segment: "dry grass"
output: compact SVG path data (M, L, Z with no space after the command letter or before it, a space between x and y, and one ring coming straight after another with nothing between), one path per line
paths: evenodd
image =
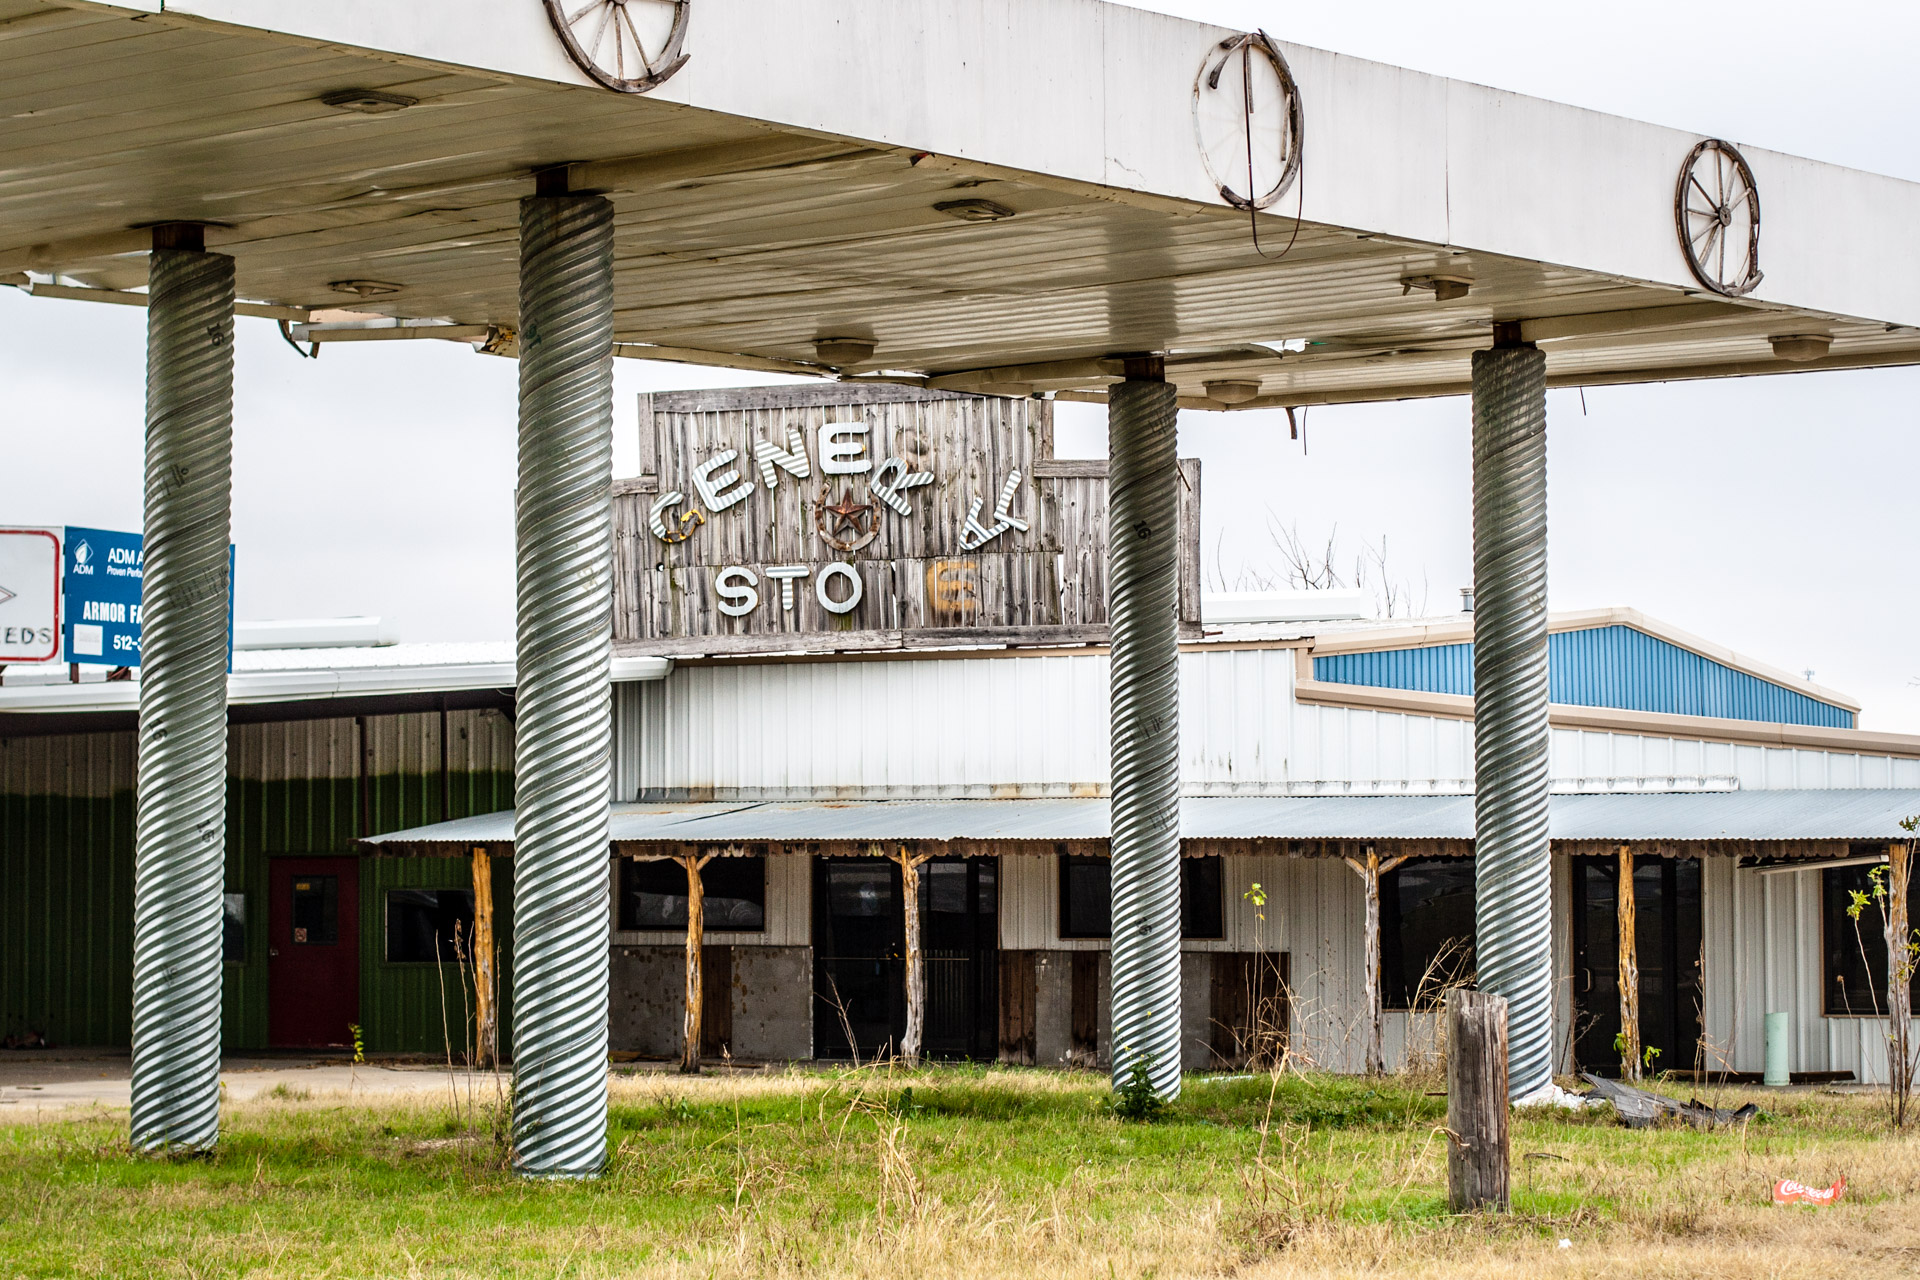
M0 1276L79 1275L758 1277L1468 1277L1842 1277L1920 1273L1920 1140L1887 1136L1873 1097L1755 1094L1770 1113L1744 1132L1623 1131L1598 1115L1530 1115L1515 1124L1516 1213L1504 1218L1451 1218L1444 1210L1444 1144L1427 1082L1368 1083L1329 1077L1192 1081L1172 1120L1148 1127L1112 1119L1103 1080L1090 1075L976 1069L880 1070L618 1080L613 1088L612 1153L606 1176L589 1184L529 1185L504 1171L493 1104L479 1095L455 1111L444 1093L367 1103L293 1091L229 1109L220 1152L209 1161L155 1162L126 1152L121 1119L101 1114L0 1128ZM1825 1211L1775 1209L1766 1198L1775 1177L1823 1183L1847 1175L1849 1201Z

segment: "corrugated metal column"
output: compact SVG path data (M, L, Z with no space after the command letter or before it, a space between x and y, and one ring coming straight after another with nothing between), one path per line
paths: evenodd
M1545 358L1500 325L1495 348L1473 354L1473 504L1474 508L1476 837L1476 956L1479 987L1508 998L1510 1091L1515 1100L1532 1096L1552 1085L1552 923L1548 820L1549 770Z
M613 208L604 198L566 194L543 174L540 193L523 201L519 322L518 673L514 959L514 1159L521 1173L546 1177L586 1177L602 1169L606 1141L610 939L608 813L611 759L610 671L612 588L611 476L612 444Z
M1178 663L1178 476L1175 387L1165 382L1160 359L1128 359L1127 380L1109 389L1109 549L1112 951L1112 1074L1116 1089L1126 1084L1136 1062L1144 1061L1155 1091L1164 1098L1178 1097L1181 1080Z
M138 784L134 909L131 1141L145 1150L204 1150L217 1141L222 998L222 927L227 757L227 654L232 447L234 262L204 251L199 226L156 227L150 263Z

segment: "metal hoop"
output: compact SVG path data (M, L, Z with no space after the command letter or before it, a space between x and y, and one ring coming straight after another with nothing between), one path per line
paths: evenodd
M1231 37L1218 43L1207 55L1194 84L1192 104L1196 144L1209 179L1227 205L1241 210L1263 210L1275 204L1294 185L1300 169L1303 123L1300 93L1285 57L1265 32L1261 31ZM1218 91L1221 76L1233 54L1242 53L1249 61L1255 52L1264 57L1280 81L1287 119L1281 147L1282 173L1270 191L1256 196L1251 190L1242 195L1216 172L1201 125L1200 110L1203 93ZM1249 142L1249 170L1253 159ZM1251 102L1244 108L1251 117Z
M687 32L691 0L667 0L675 6L673 27L660 53L649 56L627 11L629 0L585 0L568 15L564 0L543 0L551 22L572 61L598 84L620 93L645 94L675 74L689 58L682 51ZM611 68L600 60L612 34ZM642 74L628 76L629 49L636 65L630 69ZM581 43L583 30L589 43Z
M1679 170L1673 205L1678 236L1691 273L1702 286L1723 296L1738 297L1750 293L1764 278L1758 262L1761 221L1760 199L1752 170L1738 150L1723 140L1707 139L1692 148ZM1729 263L1726 245L1735 223L1744 221L1749 234L1744 255ZM1702 161L1711 160L1711 174L1702 174Z

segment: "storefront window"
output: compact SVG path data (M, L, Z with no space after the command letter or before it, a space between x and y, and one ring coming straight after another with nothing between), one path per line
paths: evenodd
M1381 878L1382 1005L1393 1010L1436 1004L1446 988L1471 980L1474 970L1474 864L1472 858L1427 858L1410 860Z
M624 860L620 866L620 929L630 931L685 931L688 921L687 871L681 862L665 859L646 861ZM766 926L766 861L765 857L714 857L700 870L705 932L762 932Z
M451 963L472 958L473 900L471 891L451 889L399 889L386 892L386 961L397 963Z
M1824 1012L1829 1015L1884 1015L1888 1009L1884 896L1875 898L1875 871L1882 886L1887 876L1884 864L1827 868L1823 870ZM1909 921L1915 921L1920 898L1909 885ZM1849 913L1858 893L1868 898L1856 919Z
M1065 938L1107 938L1111 936L1111 866L1109 858L1069 855L1060 857L1060 937ZM1224 938L1223 881L1219 857L1181 858L1181 921L1183 938L1199 940Z

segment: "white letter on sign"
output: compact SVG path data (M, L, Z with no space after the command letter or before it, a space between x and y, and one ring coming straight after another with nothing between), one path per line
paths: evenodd
M741 479L738 470L728 470L716 476L715 472L733 461L738 455L737 450L727 449L695 468L693 472L694 483L709 511L716 514L745 499L754 489L750 482L740 483L737 488L727 489Z
M907 463L899 457L890 457L883 462L870 478L869 487L872 495L901 515L911 517L912 510L902 491L911 488L932 484L935 478L932 472L909 472Z
M871 458L865 457L868 426L863 422L823 423L818 429L818 449L821 470L824 475L850 475L867 473L871 466Z
M791 612L795 609L794 586L794 579L808 576L811 570L805 565L783 565L769 567L765 570L767 578L780 581L782 608L784 612Z
M808 479L812 473L801 432L791 426L787 428L788 451L766 441L760 441L755 444L754 451L760 473L769 491L777 488L776 465L798 479Z
M815 580L816 597L822 608L833 614L845 614L851 612L861 601L864 588L859 574L850 564L843 562L832 562L822 568ZM844 576L849 584L848 594L844 600L837 602L831 599L828 590L829 580L837 576Z
M759 602L759 596L756 590L758 579L751 571L739 566L728 566L718 571L715 578L715 591L722 599L716 606L722 614L732 617L744 616L756 608ZM736 583L734 579L742 579L744 583Z

